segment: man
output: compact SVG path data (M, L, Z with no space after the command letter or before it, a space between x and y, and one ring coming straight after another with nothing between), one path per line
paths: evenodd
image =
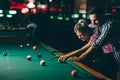
M100 10L101 9L96 7L92 9L89 14L90 15L90 19L92 23L93 22L97 21L98 23L98 34L99 36L94 42L91 46L91 50L89 51L91 51L98 48L102 45L107 41L111 41L112 44L115 44L113 45L117 47L112 49L114 49L112 52L111 45L109 44L107 44L102 47L104 51L104 53L107 53L114 52L114 56L116 60L118 63L119 65L120 63L120 56L119 51L120 47L119 49L120 46L117 44L120 44L119 40L118 36L119 37L118 31L119 29L118 25L120 25L120 22L118 22L116 17L113 15L101 15L100 17L100 14L102 14Z

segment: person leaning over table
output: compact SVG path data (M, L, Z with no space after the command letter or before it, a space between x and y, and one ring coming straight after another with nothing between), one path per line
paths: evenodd
M117 47L113 44L115 43L112 43L112 40L109 40L109 39L105 41L101 46L101 48L100 46L98 50L97 48L97 52L95 52L96 53L98 53L99 50L103 50L102 51L100 54L102 55L98 57L100 58L99 59L102 61L98 64L96 65L100 67L95 69L102 73L113 78L117 78L113 76L116 76L117 72L117 69L114 70L116 71L112 71L110 70L114 68L114 67L118 68L117 61L115 60L115 56L112 56L116 53L113 52L114 47L115 48ZM81 39L82 41L86 41L87 39L88 43L83 47L82 47L80 51L84 52L86 50L85 46L86 48L86 45L89 45L94 43L94 39L95 41L97 37L98 36L94 35L94 29L90 28L87 23L83 20L79 20L74 27L74 31L80 40ZM84 53L80 53L78 52L76 53L69 53L60 57L59 59L65 60L68 59L74 61L80 61L80 58L78 58L82 56L80 55L84 55ZM105 52L104 47L107 45L109 45L109 50L106 50ZM102 56L103 54L106 56ZM113 66L110 65L113 64ZM85 57L87 56L86 54ZM90 58L92 58L91 56ZM94 51L93 53L94 54Z
M69 54L62 56L61 55L58 59L58 62L64 61L68 58L74 55L74 54L78 54L80 53L82 54L78 57L77 58L76 60L78 61L86 57L86 54L87 56L90 52L95 50L101 47L102 46L103 52L106 53L110 53L112 52L118 64L120 65L120 39L118 38L119 36L118 31L119 33L119 28L118 28L120 24L120 21L118 20L116 20L116 18L110 15L110 16L108 15L106 16L103 11L100 7L94 7L89 11L90 21L91 19L91 24L88 26L92 29L94 29L93 32L94 32L93 35L94 35L93 40L90 40L88 43L75 53ZM79 36L77 37L81 37L84 36L80 34L78 35L77 33L75 34ZM108 40L110 42L107 44L105 44ZM92 42L90 45L90 41L92 41ZM77 22L77 24L75 26L79 24ZM104 43L105 45L103 46Z
M89 28L87 22L85 20L81 19L75 24L74 29L74 31L78 38L82 40L83 41L88 41L88 43L79 50L79 52L74 53L70 53L69 55L69 53L65 55L59 57L58 62L64 61L63 62L70 57L75 56L81 53L78 53L81 51L82 52L86 50L89 46L90 43L91 45L93 41L97 38L97 34L93 35L92 33L96 31L95 28ZM94 36L90 38L90 37L88 39L88 35L89 36ZM79 30L80 30L80 31L79 32ZM77 59L77 58L76 57L76 59ZM78 59L79 61L79 58Z
M79 61L83 59L91 52L93 52L98 49L102 46L103 52L106 53L113 53L113 55L119 66L120 66L120 39L119 34L120 36L119 30L120 28L119 27L120 23L119 16L116 17L116 15L109 15L104 13L104 9L103 11L100 7L94 7L90 9L89 14L91 22L92 23L88 26L91 28L95 28L96 29L94 33L92 34L96 33L95 34L97 37L93 42L92 44L87 43L86 45L74 53L69 54L62 56L61 55L58 59L58 62L64 61L74 54L81 53L81 55L75 59L73 60ZM105 44L108 40L110 42L107 44ZM105 45L103 46L104 43Z
M90 28L93 29L94 36L94 40L93 38L92 43L98 36L98 25L100 20L98 20L96 16L102 16L104 15L104 12L101 8L100 12L101 12L100 14L98 10L97 9L97 8L92 8L89 13L92 15L90 15L91 23L89 25ZM89 44L89 41L88 43L76 52L76 54L79 53L81 53L89 48L92 44ZM71 55L75 53L70 53L72 54L69 54L62 56L59 57L58 62L65 61L69 56L73 56ZM78 22L75 26L80 22L79 20ZM87 24L84 26L88 26ZM101 17L99 17L99 18L100 18ZM85 41L85 40L84 39L84 41ZM81 58L82 58L82 57L81 56Z

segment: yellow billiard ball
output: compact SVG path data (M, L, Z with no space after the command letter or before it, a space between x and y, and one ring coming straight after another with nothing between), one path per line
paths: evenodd
M34 51L35 50L37 49L37 46L34 46L32 47Z
M46 64L45 60L41 60L40 63L41 66L45 66Z

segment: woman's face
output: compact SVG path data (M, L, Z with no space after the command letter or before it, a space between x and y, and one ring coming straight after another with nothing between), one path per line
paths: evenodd
M86 34L82 34L81 32L77 30L75 33L76 33L77 37L83 41L85 41L89 39L89 35L88 37L87 32Z

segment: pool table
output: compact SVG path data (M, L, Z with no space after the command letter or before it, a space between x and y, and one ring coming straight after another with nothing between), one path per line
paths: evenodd
M30 44L29 46L24 43L1 43L0 46L0 80L110 80L109 78L88 67L83 64L79 62L66 61L66 63L57 63L57 58L51 59L49 58L52 58L56 56L56 55L60 55L62 54L58 51L54 49L49 46L42 43L35 44L29 43ZM73 77L71 74L71 72L74 68L75 69L79 72L78 73L77 77ZM46 65L45 66L41 66L40 63L41 60L45 60L46 61ZM27 55L31 55L32 56L31 60L26 59ZM37 49L35 50L34 51L32 47L35 45L37 46ZM42 57L39 58L38 55L38 53L42 54ZM4 54L2 53L7 52L7 56L2 55ZM20 45L23 45L21 48Z

